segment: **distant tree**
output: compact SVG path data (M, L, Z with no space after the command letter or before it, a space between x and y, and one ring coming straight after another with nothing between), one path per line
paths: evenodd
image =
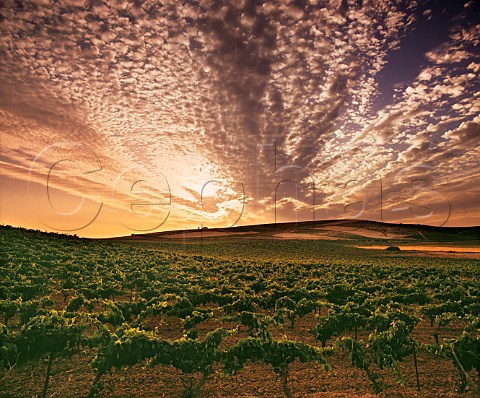
M385 249L385 250L389 251L393 251L397 252L402 250L397 246L390 246Z

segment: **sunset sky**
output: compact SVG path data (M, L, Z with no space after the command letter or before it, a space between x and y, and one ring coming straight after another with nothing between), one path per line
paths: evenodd
M234 0L101 1L97 0L0 0L0 155L1 223L43 230L67 232L91 238L203 226L218 227L276 222L348 218L450 226L480 225L480 2L457 0L406 1Z

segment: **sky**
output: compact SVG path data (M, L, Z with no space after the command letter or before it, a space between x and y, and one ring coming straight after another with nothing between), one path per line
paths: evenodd
M0 223L95 238L178 229L299 221L354 218L388 222L454 226L480 225L480 8L477 1L298 0L165 0L108 1L94 0L0 0Z

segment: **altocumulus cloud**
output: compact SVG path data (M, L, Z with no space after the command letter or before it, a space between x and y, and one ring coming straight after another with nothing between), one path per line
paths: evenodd
M77 164L100 163L102 171L82 176L92 181L89 198L104 201L117 175L136 168L172 186L172 218L179 220L202 218L202 209L198 202L203 183L221 180L218 196L223 205L214 206L213 218L223 225L235 217L239 197L244 193L247 206L244 221L271 221L274 187L283 180L295 181L282 185L278 194L292 199L279 201L278 209L284 220L292 217L292 207L304 219L311 217L312 186L315 182L317 215L343 216L326 212L347 197L353 202L358 193L375 198L379 177L393 181L401 168L415 164L434 167L441 181L450 181L457 189L443 191L459 214L478 210L475 197L460 203L459 193L480 182L479 148L479 61L480 24L465 16L475 14L475 5L465 2L464 9L452 16L447 40L425 53L417 75L397 86L393 98L381 101L379 82L391 54L402 46L402 38L433 17L431 10L415 1L324 1L317 0L237 1L194 0L188 1L92 1L4 1L0 5L0 118L5 176L24 180L31 161L47 146L60 142L80 142L83 149L76 152ZM389 187L386 207L408 199L404 185ZM76 193L67 177L57 182L59 188ZM364 217L376 217L378 204L371 204ZM55 160L53 152L41 160L47 165ZM122 191L128 196L128 185Z

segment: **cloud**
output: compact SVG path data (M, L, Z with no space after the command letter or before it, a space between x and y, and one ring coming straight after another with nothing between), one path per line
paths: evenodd
M476 119L470 122L465 122L461 123L457 129L448 131L442 136L449 141L451 146L458 148L473 148L480 147L480 117L477 117Z
M24 1L6 1L0 9L0 124L5 162L11 166L4 172L19 179L26 178L31 161L47 146L60 142L78 142L81 148L76 154L83 168L100 160L104 172L83 176L94 183L88 193L92 199L104 197L120 174L136 168L160 185L165 177L173 189L173 211L179 219L199 220L203 214L198 202L202 184L216 178L232 191L220 197L226 204L217 204L218 218L225 222L236 208L241 188L245 189L247 208L260 217L269 217L275 186L285 178L297 183L297 198L287 211L309 212L312 180L316 185L319 208L338 194L338 187L354 179L368 188L370 179L389 174L414 160L428 164L440 160L446 169L454 167L452 160L478 168L470 157L469 146L476 144L479 111L478 66L479 25L455 23L447 41L425 53L425 62L415 80L398 79L393 101L379 105L379 78L391 52L402 46L402 36L417 25L416 2L364 1L184 1ZM80 191L66 178L57 182L60 189ZM127 203L131 199L126 181L118 198ZM42 159L43 165L53 164L58 154L51 152Z

